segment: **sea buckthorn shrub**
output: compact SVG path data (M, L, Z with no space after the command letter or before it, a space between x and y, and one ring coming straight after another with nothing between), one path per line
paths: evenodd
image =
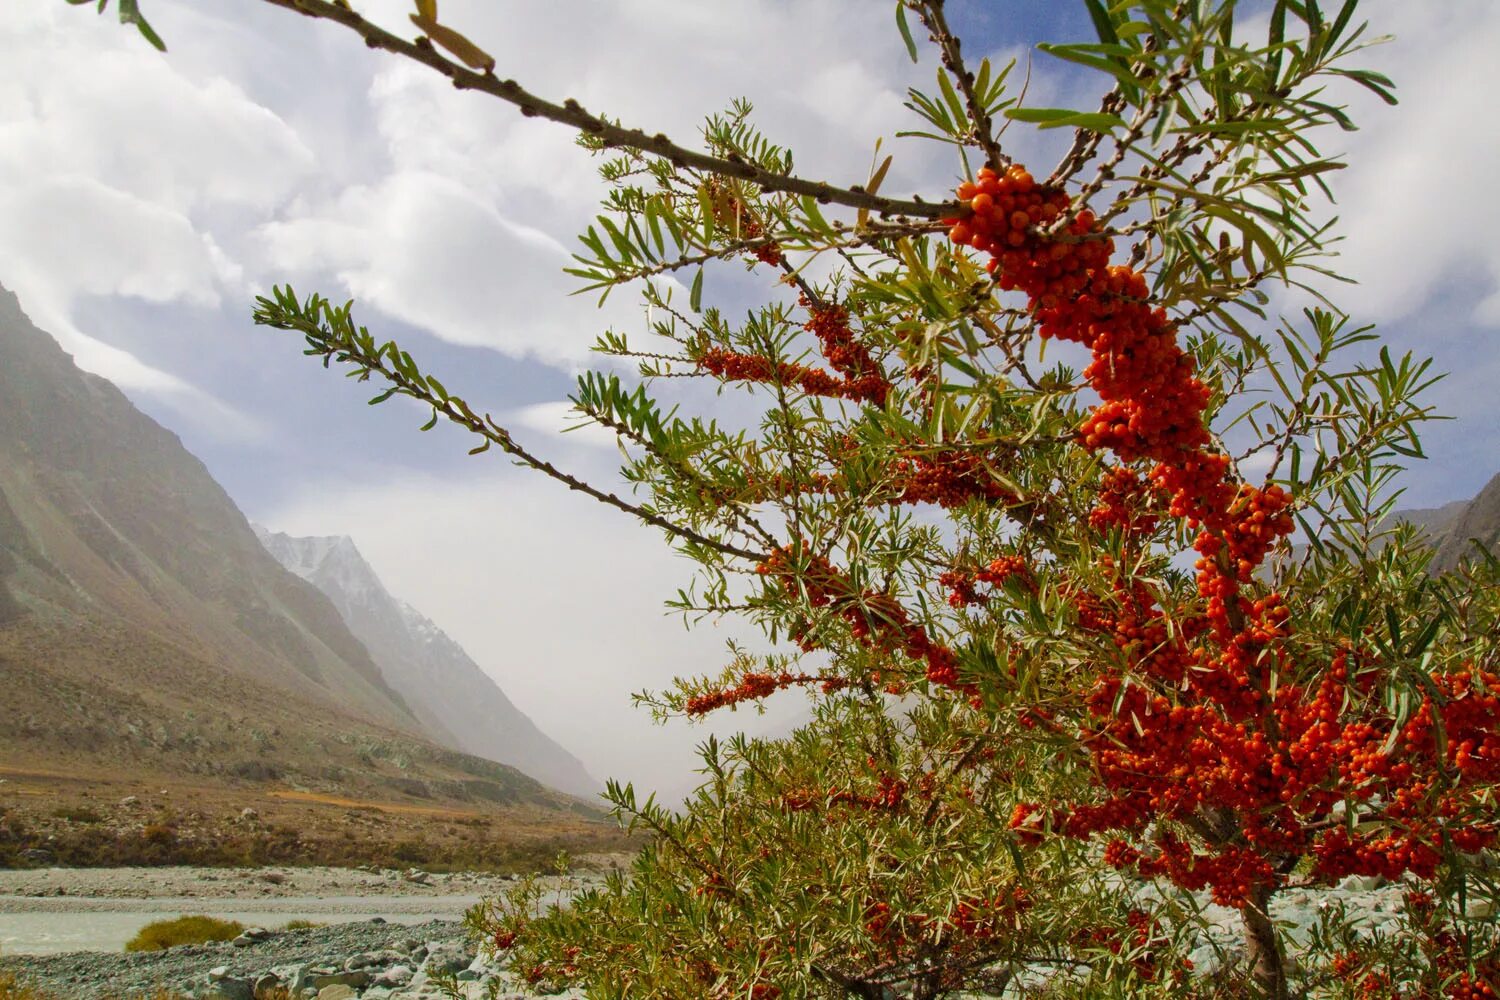
M613 361L578 380L575 409L620 438L627 496L569 476L354 321L351 307L281 289L258 302L256 321L302 334L309 353L416 400L518 461L661 529L698 572L672 604L691 620L737 614L762 628L762 648L731 647L724 670L642 698L657 713L700 717L800 691L815 703L810 721L787 739L705 745L706 784L679 810L611 785L618 814L655 837L627 875L563 908L533 883L475 913L474 924L536 986L585 986L593 997L1247 996L1494 996L1496 782L1500 777L1500 573L1483 552L1453 575L1431 577L1422 539L1388 521L1404 464L1417 459L1433 374L1326 300L1333 212L1323 177L1342 163L1318 151L1330 127L1351 128L1337 88L1363 86L1391 101L1388 81L1355 65L1368 36L1355 3L1278 0L1252 24L1228 0L1084 0L1098 42L1040 48L1102 79L1098 111L1026 107L989 60L970 66L938 0L899 0L898 21L915 59L924 33L939 64L936 92L910 91L915 132L955 150L952 189L910 199L884 195L892 156L855 187L804 180L741 104L707 121L702 148L689 149L502 81L451 28L409 44L341 5L298 0L298 11L338 22L479 92L575 127L602 162L610 193L571 270L588 291L639 287L650 344L612 330L597 345ZM1274 919L1279 896L1315 897L1336 885L1399 884L1406 901L1378 933L1337 905L1294 935ZM1048 174L1012 158L1016 127L1065 128L1072 139ZM1239 944L1200 969L1211 923L1228 919ZM1271 312L1299 295L1315 305Z

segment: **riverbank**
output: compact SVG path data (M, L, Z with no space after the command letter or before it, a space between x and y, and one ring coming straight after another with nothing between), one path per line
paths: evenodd
M515 877L475 872L431 873L414 869L265 868L237 870L179 867L160 868L0 870L0 978L8 974L58 1000L124 1000L161 995L199 1000L251 1000L256 994L312 997L331 986L330 999L397 1000L443 996L439 982L461 983L463 991L482 997L494 984L503 996L525 995L501 962L476 951L461 922L464 912L482 899L503 893ZM238 941L176 947L158 952L124 953L122 944L148 922L188 913L235 920L250 929ZM567 878L572 889L596 883L617 857L596 855ZM291 921L310 921L316 926L285 927Z
M432 873L416 870L271 867L258 869L158 868L0 870L0 956L55 954L70 951L118 951L139 927L156 919L190 913L235 920L245 925L280 926L294 920L333 923L367 921L376 916L393 923L412 924L432 920L458 921L479 900L500 895L514 880L514 876L472 872ZM580 859L575 880L586 884L623 859L608 855Z

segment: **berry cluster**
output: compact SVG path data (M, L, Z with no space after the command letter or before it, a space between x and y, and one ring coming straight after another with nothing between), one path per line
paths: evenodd
M913 452L892 460L888 466L892 479L893 493L886 502L896 504L934 504L951 509L975 500L982 500L990 503L1009 504L1015 501L1016 495L992 475L986 456L962 451L946 450L939 452Z
M796 686L818 685L825 694L845 688L848 683L846 679L836 676L817 676L784 672L775 675L748 671L742 675L738 684L732 687L710 691L688 699L684 710L688 716L700 716L721 708L743 702L763 699L781 690Z
M905 609L889 595L872 591L858 592L830 562L819 556L805 557L806 565L798 569L789 549L779 549L757 567L757 573L776 579L790 595L804 594L813 608L830 608L846 621L854 638L868 647L888 652L899 652L925 663L927 680L948 687L960 688L957 657L949 647L933 640L921 626L911 621ZM809 651L817 645L804 637L803 648Z
M949 590L948 604L956 608L987 603L988 595L979 593L975 585L981 583L1000 587L1009 579L1021 579L1034 586L1028 565L1021 556L1011 555L996 558L985 567L971 571L956 569L943 573L939 579L940 584Z
M1135 471L1126 466L1117 466L1105 475L1099 490L1099 502L1089 515L1090 528L1102 533L1116 527L1132 535L1149 535L1157 526L1159 518L1149 510L1153 498L1151 484L1142 480Z
M824 794L807 791L792 791L782 794L782 806L789 811L796 812L837 805L847 805L871 810L896 811L903 805L908 789L906 782L891 775L881 775L873 792L863 793L831 786Z
M850 328L847 308L837 304L815 304L804 296L799 303L807 309L810 317L804 328L813 333L831 367L845 378L849 397L868 401L876 406L883 406L891 385L865 346L856 341Z
M796 387L808 395L847 399L863 402L873 401L875 394L883 398L887 387L873 382L867 377L851 380L838 378L819 368L813 368L789 362L777 362L761 356L714 348L702 352L696 361L698 367L724 381L738 381L779 384Z
M765 229L761 222L743 201L715 180L709 180L704 188L713 212L715 222L743 240L755 244L750 250L751 256L764 263L774 266L780 266L784 258L779 244L773 239L764 239Z

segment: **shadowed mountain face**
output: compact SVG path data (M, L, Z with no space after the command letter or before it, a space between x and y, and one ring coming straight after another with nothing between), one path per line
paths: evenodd
M1462 559L1473 558L1477 552L1473 543L1478 542L1496 554L1500 554L1500 474L1496 474L1475 498L1456 511L1437 536L1437 554L1434 560L1434 568L1440 572L1454 569Z
M573 810L575 804L516 771L431 744L420 716L390 684L328 597L271 557L230 498L174 435L137 410L111 383L80 371L52 338L29 322L14 295L0 288L0 720L4 720L0 764L42 766L77 773L93 767L289 783L315 789L465 797Z
M601 789L579 761L535 726L455 641L419 612L390 594L348 537L293 537L256 527L268 551L287 569L317 586L333 602L354 634L366 645L386 678L433 737L454 748L513 766L549 785L586 797Z
M1445 573L1457 567L1460 561L1477 557L1476 542L1500 556L1500 474L1496 474L1473 500L1452 502L1440 508L1397 511L1390 518L1411 524L1428 538L1436 551L1430 570L1435 573Z

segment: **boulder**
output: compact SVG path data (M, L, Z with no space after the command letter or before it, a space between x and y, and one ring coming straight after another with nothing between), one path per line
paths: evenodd
M255 1000L253 985L249 980L245 979L226 976L211 984L201 996L201 1000Z
M358 994L354 988L345 984L334 984L319 989L316 995L316 1000L356 1000Z
M474 958L474 954L463 943L448 943L430 942L428 946L428 956L422 967L430 976L465 971Z
M375 977L372 982L374 986L395 988L408 985L411 981L414 974L412 969L405 965L395 965Z

